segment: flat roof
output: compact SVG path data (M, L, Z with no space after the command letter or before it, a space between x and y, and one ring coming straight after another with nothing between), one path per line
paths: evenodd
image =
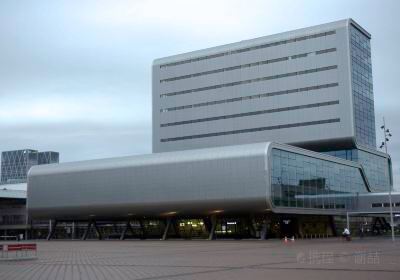
M368 37L370 38L370 34L353 20L349 18L345 19L323 24L313 26L280 33L271 35L264 36L248 40L244 40L237 42L203 49L184 53L160 58L154 60L152 65L160 65L179 61L207 55L215 54L234 49L238 49L238 48L255 46L260 44L283 40L286 39L304 35L306 33L310 34L315 33L322 32L326 31L330 29L335 29L347 26L351 24L361 31Z
M0 198L20 199L26 199L27 197L27 191L21 190L15 190L7 189L3 187L1 188L0 189Z

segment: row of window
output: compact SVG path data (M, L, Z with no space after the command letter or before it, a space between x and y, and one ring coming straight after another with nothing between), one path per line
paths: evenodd
M296 123L280 125L269 126L265 127L252 128L248 129L234 130L221 132L201 134L186 136L177 137L169 138L164 138L159 141L162 142L167 142L184 140L210 137L227 135L247 133L263 131L281 129L297 127L309 126L323 124L333 123L340 122L340 118L336 118L332 119L329 119L317 121L313 121Z
M228 83L211 86L204 87L192 89L161 94L160 97L163 98L168 96L172 96L197 92L208 90L216 89L235 86L243 84L248 84L256 82L259 82L287 77L297 76L324 71L328 71L330 70L337 69L338 65L329 66L311 69L287 73L257 78Z
M310 55L318 55L337 51L336 48L329 48L331 49L326 49L318 51L299 54L297 55L289 56L261 61L253 63L249 63L230 67L222 68L191 74L173 77L165 79L160 79L160 83L173 81L192 78L202 76L218 73L222 72L226 72L240 69L254 67L262 65L286 61L290 59L295 59L302 58L306 57Z
M321 102L317 103L287 107L277 108L266 110L262 110L250 112L234 114L212 117L182 121L167 123L161 124L160 127L165 127L196 123L212 121L224 119L229 119L234 118L251 116L265 114L297 110L311 108L327 106L335 105L339 104L339 100L335 101Z
M215 105L226 103L236 102L254 99L283 95L287 94L304 92L309 91L328 88L335 87L339 85L338 83L328 83L330 84L325 84L300 88L265 93L241 97L226 99L214 101L198 103L194 104L174 107L160 109L160 112L167 112L181 110L206 106Z
M390 203L373 203L371 204L372 208L388 208L390 207ZM392 207L400 207L400 202L395 202L397 203L392 203Z
M26 222L26 217L23 215L4 215L0 216L0 225L14 225L25 224Z
M244 48L240 48L235 50L219 53L211 55L197 57L184 60L176 62L168 63L160 65L160 68L164 68L174 66L195 62L210 59L216 58L229 55L251 51L266 48L292 43L300 41L322 37L328 36L336 34L335 30L325 32L304 36L298 37L291 39L284 40L271 43L263 44L251 47Z

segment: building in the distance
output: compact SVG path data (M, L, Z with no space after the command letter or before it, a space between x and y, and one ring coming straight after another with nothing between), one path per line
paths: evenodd
M0 184L26 183L27 177L28 172L32 166L45 164L58 163L59 161L59 153L57 152L45 151L47 152L38 152L37 150L27 149L22 150L6 151L1 152L1 177Z
M29 170L34 166L50 164L59 162L59 153L50 151L42 152L30 149L22 149L24 150L4 151L1 154L1 169L0 192L0 240L4 239L25 238L32 234L31 225L28 221L26 208L27 178ZM35 227L35 233L34 237L38 238L41 237L40 232L46 232L48 228L48 221L41 222L36 222Z
M376 150L376 140L370 46L370 34L351 19L331 23L155 60L153 66L153 154L146 155L32 167L28 180L28 207L31 219L52 219L65 224L57 229L68 228L75 234L77 223L85 222L85 231L78 235L85 239L93 226L99 236L114 236L122 222L124 227L119 232L122 240L129 231L133 236L138 228L142 237L151 235L165 238L172 233L182 236L189 232L191 236L207 232L210 239L216 235L266 236L300 236L333 235L343 228L343 217L348 212L360 211L377 214L389 211L383 194L373 196L378 192L386 192L393 187L390 156ZM400 197L398 193L394 197L393 207L400 211ZM377 217L371 225L371 231L379 230ZM387 228L387 222L379 220L383 229ZM57 231L55 225L49 237Z
M59 152L47 151L45 152L39 152L38 155L38 165L47 164L59 163Z

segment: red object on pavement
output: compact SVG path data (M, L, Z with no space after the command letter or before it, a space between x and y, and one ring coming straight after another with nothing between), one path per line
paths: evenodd
M18 251L22 250L22 245L20 244L10 244L8 245L7 246L7 251Z
M35 244L21 244L22 250L32 250L36 251L37 249L37 245Z
M5 251L36 251L37 249L37 245L33 243L31 244L13 244L1 245L1 248Z

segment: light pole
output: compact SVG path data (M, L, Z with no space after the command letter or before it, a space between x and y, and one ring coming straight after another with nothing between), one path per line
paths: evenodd
M392 188L390 184L389 185L389 196L390 218L392 237L392 241L395 241L394 226L393 214L392 195ZM385 120L383 116L383 124L381 127L381 128L383 131L384 136L384 140L381 144L380 146L381 150L384 146L385 147L385 151L387 155L387 143L392 135L389 130L389 129L386 128ZM385 172L387 172L386 169L385 167Z

